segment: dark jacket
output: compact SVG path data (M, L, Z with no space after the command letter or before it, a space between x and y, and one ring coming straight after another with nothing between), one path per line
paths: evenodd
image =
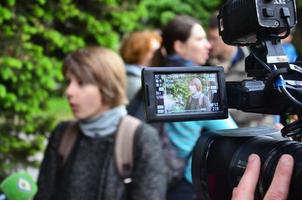
M207 65L218 66L222 66L226 69L228 69L226 73L225 71L225 77L226 81L241 81L245 79L247 79L247 74L245 71L245 59L249 54L249 50L245 47L237 47L237 51L235 56L232 59L224 61L221 61L215 58L210 58L207 64Z
M133 181L125 193L125 186L118 174L115 166L113 153L114 147L114 134L101 138L91 138L80 133L76 141L75 145L63 168L62 165L62 159L58 152L59 144L65 129L66 123L58 126L51 136L46 150L44 159L40 169L38 181L38 192L35 198L37 200L93 200L119 200L123 199L132 200L165 200L166 187L165 164L157 132L147 124L141 124L136 131L134 141L134 165L132 179Z

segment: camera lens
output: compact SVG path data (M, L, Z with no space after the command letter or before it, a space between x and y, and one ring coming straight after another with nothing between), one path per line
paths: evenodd
M272 138L266 137L256 137L251 139L246 142L244 146L242 145L235 154L233 158L229 168L230 174L229 180L232 187L235 187L238 183L244 171L241 170L244 168L239 168L239 163L246 163L247 159L250 154L255 153L259 155L261 159L262 166L256 195L261 199L263 198L271 183L277 163L282 154L290 154L294 157L296 165L301 162L300 161L302 157L302 144L292 141L285 140L281 141ZM300 192L298 192L302 190L292 191L291 199L297 199L296 196L301 196ZM299 171L295 170L293 178L293 182L295 182L295 179L300 176ZM300 186L302 182L300 179ZM299 183L298 179L296 182Z
M257 154L261 159L261 171L255 195L255 199L263 199L264 195L269 187L278 161L282 154L289 154L293 156L295 161L294 171L290 190L289 199L302 199L302 144L297 142L279 137L274 137L277 135L266 133L262 134L258 133L262 136L245 136L237 132L234 136L213 133L209 133L201 136L198 141L194 149L193 154L192 172L193 178L193 184L199 198L202 199L214 199L218 200L223 199L231 199L233 188L237 186L245 170L249 155L253 153Z

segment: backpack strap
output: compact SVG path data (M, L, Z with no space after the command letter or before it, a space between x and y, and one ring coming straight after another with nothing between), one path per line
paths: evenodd
M117 131L114 148L115 160L117 169L119 175L126 184L132 182L131 177L133 166L133 154L134 156L133 148L134 138L137 127L141 124L140 120L131 116L127 115L121 119L121 121ZM67 126L63 134L59 147L59 153L62 157L62 166L64 165L74 146L78 135L77 125L76 122L70 122Z
M199 98L199 102L198 102L200 106L203 106L204 102L204 95L202 93Z
M76 140L78 136L78 133L77 126L76 122L70 122L67 126L62 136L61 141L59 147L59 155L63 156L62 157L62 165L63 167L74 146Z
M114 148L116 166L120 177L122 178L124 183L126 184L132 182L131 177L133 166L133 156L134 154L133 147L135 132L137 128L141 123L142 122L138 119L128 115L124 117L121 120L116 136Z

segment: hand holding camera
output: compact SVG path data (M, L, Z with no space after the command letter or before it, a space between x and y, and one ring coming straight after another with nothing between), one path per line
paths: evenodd
M273 180L263 200L284 200L288 198L288 195L294 163L293 157L285 153L280 159L277 165ZM248 200L253 200L256 188L260 173L260 165L261 165L259 156L253 154L249 156L249 157L247 166L245 172L242 177L237 187L236 186L233 190L232 200L239 200L243 199Z

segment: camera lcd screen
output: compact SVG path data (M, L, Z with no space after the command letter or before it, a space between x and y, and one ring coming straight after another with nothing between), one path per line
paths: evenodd
M171 114L176 113L199 112L215 112L221 110L217 93L218 88L217 73L206 73L202 74L194 73L179 73L175 74L155 74L156 96L156 108L157 114Z
M145 91L146 111L148 121L178 121L204 119L210 119L227 118L227 111L225 103L224 82L223 69L219 67L161 67L159 68L145 68L143 71L143 83Z

